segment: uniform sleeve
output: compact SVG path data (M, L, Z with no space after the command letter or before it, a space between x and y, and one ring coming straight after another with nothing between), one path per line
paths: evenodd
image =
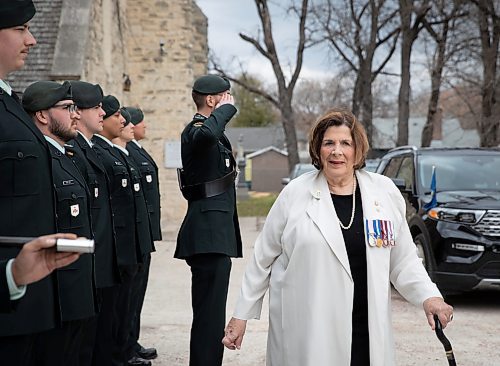
M197 147L210 146L217 142L224 132L226 124L227 124L237 111L233 105L229 104L225 104L214 110L210 116L204 122L199 124L195 123L191 129L191 140Z
M10 294L8 286L7 278L6 274L7 260L1 260L0 263L0 313L10 312L11 306Z
M15 303L14 300L17 300L24 296L26 292L26 286L16 286L15 282L12 275L12 265L13 259L8 260L4 260L0 261L0 313L4 313L12 311L15 307Z
M240 294L233 316L239 319L259 319L261 314L263 299L266 292L268 290L272 265L282 252L281 238L287 219L287 191L285 188L278 197L271 209L267 217L262 231L259 235L256 241L253 254L246 268L242 283Z
M416 306L421 306L426 299L430 297L442 297L436 285L432 282L417 253L415 245L405 218L406 207L404 199L396 186L392 187L391 197L396 203L400 219L400 226L396 238L396 245L391 251L390 267L391 265L390 278L391 282L399 293L408 301Z

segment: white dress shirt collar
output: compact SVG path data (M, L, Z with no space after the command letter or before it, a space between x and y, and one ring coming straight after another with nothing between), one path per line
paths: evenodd
M89 145L91 147L93 147L93 143L82 133L79 131L77 131L85 140Z
M103 136L98 134L93 135L100 138L103 140L112 147L115 145L110 141L110 140Z
M114 144L112 145L117 148L122 151L122 152L128 156L129 156L129 152L124 148L121 146Z
M65 154L65 150L64 146L62 146L57 142L55 140L48 136L44 135L45 139L51 144L55 147L63 154Z
M10 85L5 81L1 79L0 80L0 88L4 90L5 92L11 96L12 94L12 89Z

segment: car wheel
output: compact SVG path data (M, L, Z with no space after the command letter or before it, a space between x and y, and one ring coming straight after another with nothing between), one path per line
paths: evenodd
M424 234L423 235L422 233L415 236L414 241L415 245L417 249L417 253L418 257L422 260L422 263L427 271L429 272L432 270L431 261L429 250L429 246L427 244Z

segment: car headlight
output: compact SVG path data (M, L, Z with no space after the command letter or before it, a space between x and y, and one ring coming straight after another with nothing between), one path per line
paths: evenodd
M474 224L478 223L486 212L485 210L454 209L450 208L439 207L435 207L428 211L428 216L434 219L439 220L458 223Z

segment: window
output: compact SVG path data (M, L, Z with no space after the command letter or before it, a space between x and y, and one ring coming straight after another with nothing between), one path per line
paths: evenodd
M402 160L402 157L393 157L389 162L385 168L382 174L390 178L395 178Z
M413 156L405 156L402 160L402 162L399 170L397 174L396 178L403 179L405 180L405 188L408 190L413 190L414 168L413 160Z

